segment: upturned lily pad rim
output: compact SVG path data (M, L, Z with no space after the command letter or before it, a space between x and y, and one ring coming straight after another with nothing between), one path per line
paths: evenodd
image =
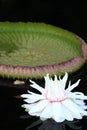
M65 72L72 73L79 69L80 69L81 66L86 62L87 58L87 46L84 40L80 38L80 37L76 35L76 38L79 39L81 46L82 55L80 56L75 57L67 61L60 63L56 64L58 63L51 65L46 65L31 67L33 66L15 66L3 64L0 64L0 73L1 77L14 78L23 79L34 78L38 79L39 78L44 78L42 77L48 73L51 75L57 74L59 75L63 75ZM19 24L25 25L25 23L21 23L21 21ZM18 25L18 23L15 23L15 25ZM7 22L8 26L10 23ZM52 25L47 25L50 26ZM59 29L62 30L64 29ZM66 31L68 32L67 29ZM0 24L2 24L1 22ZM32 24L31 22L30 24Z

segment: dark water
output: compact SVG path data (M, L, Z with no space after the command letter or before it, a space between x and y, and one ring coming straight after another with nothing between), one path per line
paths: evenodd
M38 119L40 118L33 117L29 117L28 115L21 106L23 103L24 105L23 99L19 98L18 95L20 95L24 93L26 93L28 87L29 89L30 87L25 85L25 88L21 87L12 87L11 84L8 83L6 79L5 81L3 78L3 83L2 85L2 80L0 80L0 113L0 130L33 130L69 130L67 129L71 130L75 129L76 130L80 129L81 130L87 130L87 117L83 117L83 119L81 120L75 120L71 122L67 121L65 121L62 123L57 123L51 120L49 120L42 122ZM70 77L72 80L72 82L75 82L78 78L78 77L82 79L79 86L76 89L76 91L82 91L86 96L87 94L87 63L80 71L76 73L76 75L74 74L72 78Z

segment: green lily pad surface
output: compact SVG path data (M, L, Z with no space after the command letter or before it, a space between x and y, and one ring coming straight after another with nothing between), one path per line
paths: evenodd
M87 46L83 40L74 34L68 31L49 25L48 25L41 23L17 23L1 22L0 25L0 75L2 76L20 78L40 78L44 75L48 73L51 75L56 74L62 74L66 72L66 71L71 72L72 72L80 68L85 62L87 58Z

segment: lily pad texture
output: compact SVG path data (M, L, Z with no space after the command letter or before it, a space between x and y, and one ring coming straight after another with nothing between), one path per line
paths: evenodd
M41 78L48 73L52 76L52 75L56 74L61 75L67 72L71 73L76 71L77 70L86 62L87 58L87 44L81 38L74 34L66 30L57 27L42 23L24 23L18 22L20 23L1 22L0 25L0 73L1 77L25 79L32 78L37 78L35 79Z

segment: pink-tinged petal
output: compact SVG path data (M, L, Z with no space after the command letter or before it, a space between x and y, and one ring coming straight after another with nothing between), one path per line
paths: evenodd
M40 118L46 120L44 119L48 119L52 117L52 108L51 103L48 103L44 109L41 113Z
M35 82L31 80L29 81L33 84L30 85L31 87L36 89L42 93L44 93L44 88L35 83Z
M80 78L77 82L70 86L70 84L66 90L67 93L71 92L73 89L79 85L80 80Z
M52 118L57 122L63 122L65 120L65 116L64 118L63 115L62 106L60 102L59 103L55 102L53 103L52 104L52 109L53 117Z
M70 111L73 117L77 119L82 119L82 117L80 111L80 107L71 100L69 99L65 100L61 103L66 107L66 109Z
M49 102L46 100L42 100L38 102L33 104L33 106L30 110L29 113L30 115L40 112L42 112Z

